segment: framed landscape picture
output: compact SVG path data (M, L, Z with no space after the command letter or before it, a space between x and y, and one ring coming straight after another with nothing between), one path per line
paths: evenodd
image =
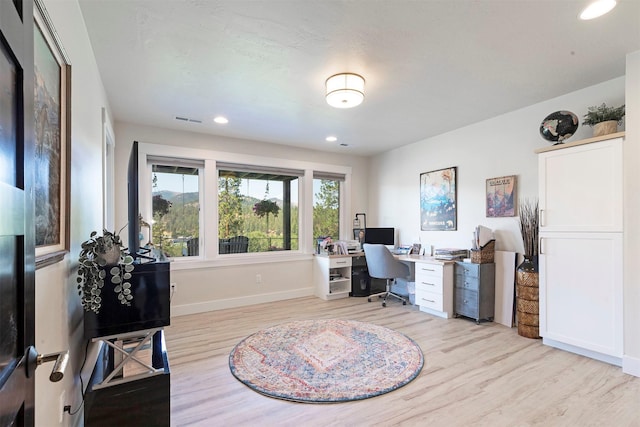
M457 185L456 183L457 167L451 167L449 168L422 173L420 176L420 212L421 230L426 231L451 231L457 229L457 208L456 193Z
M516 175L486 179L486 217L511 217L516 216Z
M35 157L36 170L34 186L35 212L36 268L51 264L62 259L69 249L69 171L70 149L70 86L71 78L69 61L41 0L36 0L34 4L34 69L35 73L34 90L35 140L36 144Z

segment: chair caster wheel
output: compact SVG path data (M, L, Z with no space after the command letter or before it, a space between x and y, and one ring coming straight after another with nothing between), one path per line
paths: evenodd
M382 307L386 307L386 302L383 302L382 305Z
M403 301L403 305L406 305L408 303L405 301Z

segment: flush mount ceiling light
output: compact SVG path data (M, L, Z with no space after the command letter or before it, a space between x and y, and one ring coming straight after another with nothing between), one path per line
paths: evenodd
M351 73L341 73L329 77L326 81L326 99L328 104L336 108L351 108L361 104L364 98L364 87L365 81L363 77L359 75Z
M582 11L580 15L580 19L584 20L588 20L596 18L601 16L607 13L613 9L616 5L616 0L598 0L593 2Z
M218 124L226 124L228 123L228 119L226 117L222 116L218 116L214 118L213 121Z

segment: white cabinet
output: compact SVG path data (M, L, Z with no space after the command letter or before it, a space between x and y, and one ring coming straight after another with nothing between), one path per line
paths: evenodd
M542 254L539 258L540 274L540 334L548 345L550 340L614 357L622 357L623 310L622 297L622 233L546 233L542 238Z
M453 263L441 262L435 260L427 262L423 261L415 263L415 302L419 307L421 311L441 317L448 318L452 317L453 313Z
M539 199L540 231L621 232L623 225L623 205L622 138L598 142L545 152L539 155Z
M623 303L622 178L622 137L545 151L539 155L539 184L540 230L539 250L540 288L540 333L545 344L571 351L611 363L620 364L623 350Z
M316 255L314 269L314 284L316 296L326 300L348 297L351 289L351 274L352 260L350 256L322 256Z

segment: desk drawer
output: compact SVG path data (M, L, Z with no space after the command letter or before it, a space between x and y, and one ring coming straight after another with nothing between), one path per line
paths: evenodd
M444 295L430 292L420 292L416 289L415 303L421 307L425 307L433 310L442 312L443 311L443 296Z
M479 312L479 302L478 293L474 291L464 290L456 289L456 298L455 312L464 316L475 318L478 318Z
M330 268L351 267L352 263L351 262L351 257L338 257L336 258L330 258Z
M461 289L467 289L477 291L479 290L479 285L480 281L478 277L473 277L465 276L457 274L455 278L455 287Z
M434 276L443 277L443 265L438 264L416 263L415 268L415 273L416 277L423 275L426 276Z
M458 262L455 267L455 271L456 275L463 275L467 277L475 277L475 278L479 277L479 273L481 264L467 263Z
M421 292L428 292L440 294L443 294L442 278L427 277L420 279L416 276L416 280L415 285L416 293Z

